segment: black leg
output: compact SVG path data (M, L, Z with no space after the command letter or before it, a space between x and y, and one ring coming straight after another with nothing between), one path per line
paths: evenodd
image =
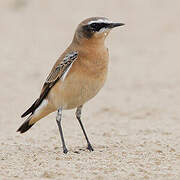
M91 145L89 141L85 130L81 121L81 114L82 106L79 106L76 111L76 116L82 129L87 142L87 146L88 144L87 149L90 151L94 151L94 150Z
M56 118L56 122L57 122L60 134L62 142L63 148L63 153L65 153L65 155L68 151L65 144L63 133L61 125L62 110L62 108L59 108L57 114Z

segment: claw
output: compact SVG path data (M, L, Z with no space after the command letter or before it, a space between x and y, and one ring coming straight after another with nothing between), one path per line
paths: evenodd
M91 145L92 144L88 144L87 150L88 149L91 153L91 151L95 151L94 150Z
M63 151L64 154L67 154L68 152L67 148L64 148Z

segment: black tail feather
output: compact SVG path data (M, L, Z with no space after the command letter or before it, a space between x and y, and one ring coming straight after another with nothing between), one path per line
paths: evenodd
M51 89L60 78L57 78L54 82L50 83L45 83L43 87L44 90L42 92L40 96L32 105L28 110L21 115L22 118L26 116L31 113L35 113L34 112L39 106L42 102L47 96L49 92Z
M26 116L31 113L33 113L36 107L35 107L38 100L39 99L37 99L28 110L21 115L22 118Z
M17 132L23 133L30 129L34 124L29 124L29 122L31 119L31 114L26 121L18 128Z

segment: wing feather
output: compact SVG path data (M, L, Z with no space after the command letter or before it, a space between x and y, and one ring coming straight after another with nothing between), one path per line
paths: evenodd
M78 53L75 51L72 52L66 55L64 59L59 63L61 64L56 65L56 68L55 66L49 75L46 80L46 83L50 83L54 81L56 81L57 78L61 78L69 67L70 66L72 66L73 62L76 60Z
M52 70L48 76L43 86L40 96L27 111L23 113L21 117L24 117L31 113L35 113L33 112L38 108L41 103L47 96L52 87L56 84L57 81L61 79L64 80L67 74L75 60L77 59L78 53L77 51L73 51L73 52L67 54L59 64L56 63Z

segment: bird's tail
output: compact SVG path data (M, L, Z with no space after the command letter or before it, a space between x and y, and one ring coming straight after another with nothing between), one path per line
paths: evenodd
M36 122L50 113L54 111L55 110L51 108L48 103L48 100L44 99L41 103L38 108L34 109L36 110L30 114L30 115L25 121L18 129L17 132L23 133L30 129Z
M17 132L23 133L30 129L35 123L31 124L30 122L32 118L32 115L30 115L25 121L18 129Z

